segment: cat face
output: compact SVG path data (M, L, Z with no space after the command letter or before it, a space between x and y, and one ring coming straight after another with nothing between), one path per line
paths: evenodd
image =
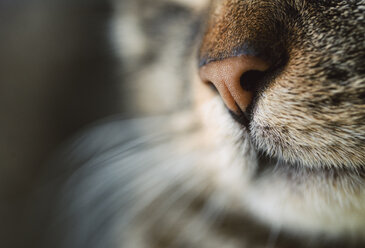
M81 134L46 165L46 190L33 200L40 222L31 226L34 233L45 237L44 247L225 247L344 247L342 243L363 247L365 234L365 84L364 80L365 36L365 1L295 0L153 0L115 0L111 34L111 39L121 62L121 105L132 112L152 115L161 110L169 115L128 120L118 118L105 120ZM194 93L194 106L190 98L190 92ZM205 23L200 31L200 23Z
M233 127L245 134L236 139L238 143L243 143L248 139L256 153L256 174L249 179L252 192L243 196L256 214L263 219L276 223L292 226L301 226L308 230L313 229L329 232L361 232L365 222L364 194L365 162L365 89L364 73L365 44L364 1L343 2L323 1L249 1L212 1L204 34L198 54L201 80L206 84L213 84L221 98L221 105L226 104L226 111L211 110L212 115L208 124L221 115L233 115L232 121L237 120L240 125ZM218 101L216 96L212 95L210 101Z

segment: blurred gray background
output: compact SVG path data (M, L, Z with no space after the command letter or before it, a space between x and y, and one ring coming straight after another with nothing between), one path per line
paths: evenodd
M7 247L8 241L15 238L10 234L13 229L17 229L17 218L21 218L22 210L19 205L31 187L43 163L56 147L82 127L96 119L122 111L117 104L117 79L115 75L116 65L107 38L109 28L108 19L111 14L111 8L106 0L0 0L0 192L0 216L1 226L0 247Z

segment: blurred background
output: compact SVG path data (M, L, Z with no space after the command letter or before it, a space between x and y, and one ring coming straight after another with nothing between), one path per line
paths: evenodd
M17 224L22 215L21 202L30 189L43 163L56 147L82 127L96 119L123 111L117 103L117 88L116 65L112 50L107 40L109 29L108 19L112 13L108 1L104 0L0 0L0 193L0 247L7 247L9 240L16 238L11 235L13 229L18 229Z
M152 0L0 0L0 247L14 247L8 245L24 237L20 227L26 218L27 197L38 181L47 161L58 148L77 133L95 121L111 115L117 114L123 118L145 115L168 114L187 107L190 102L190 83L191 67L187 63L187 58L194 57L194 46L200 23L200 17L193 13L191 7L185 7L185 1ZM194 2L186 1L194 6Z

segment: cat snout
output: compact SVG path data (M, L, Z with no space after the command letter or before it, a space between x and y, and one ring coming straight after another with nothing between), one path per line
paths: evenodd
M228 109L236 113L241 112L239 111L245 112L253 98L253 94L259 82L261 75L270 67L269 63L262 59L255 56L243 55L224 59L224 60L211 62L201 67L199 72L202 82L208 84L213 84L219 93Z

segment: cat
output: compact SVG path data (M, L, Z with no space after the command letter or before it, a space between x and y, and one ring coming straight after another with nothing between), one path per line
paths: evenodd
M32 197L28 224L37 234L33 238L39 247L121 247L125 248L162 247L236 248L243 247L363 247L365 243L365 64L365 1L293 0L223 0L201 1L175 0L114 1L114 16L110 23L110 41L120 59L121 103L134 118L111 117L94 124L70 140L49 162L41 184Z

